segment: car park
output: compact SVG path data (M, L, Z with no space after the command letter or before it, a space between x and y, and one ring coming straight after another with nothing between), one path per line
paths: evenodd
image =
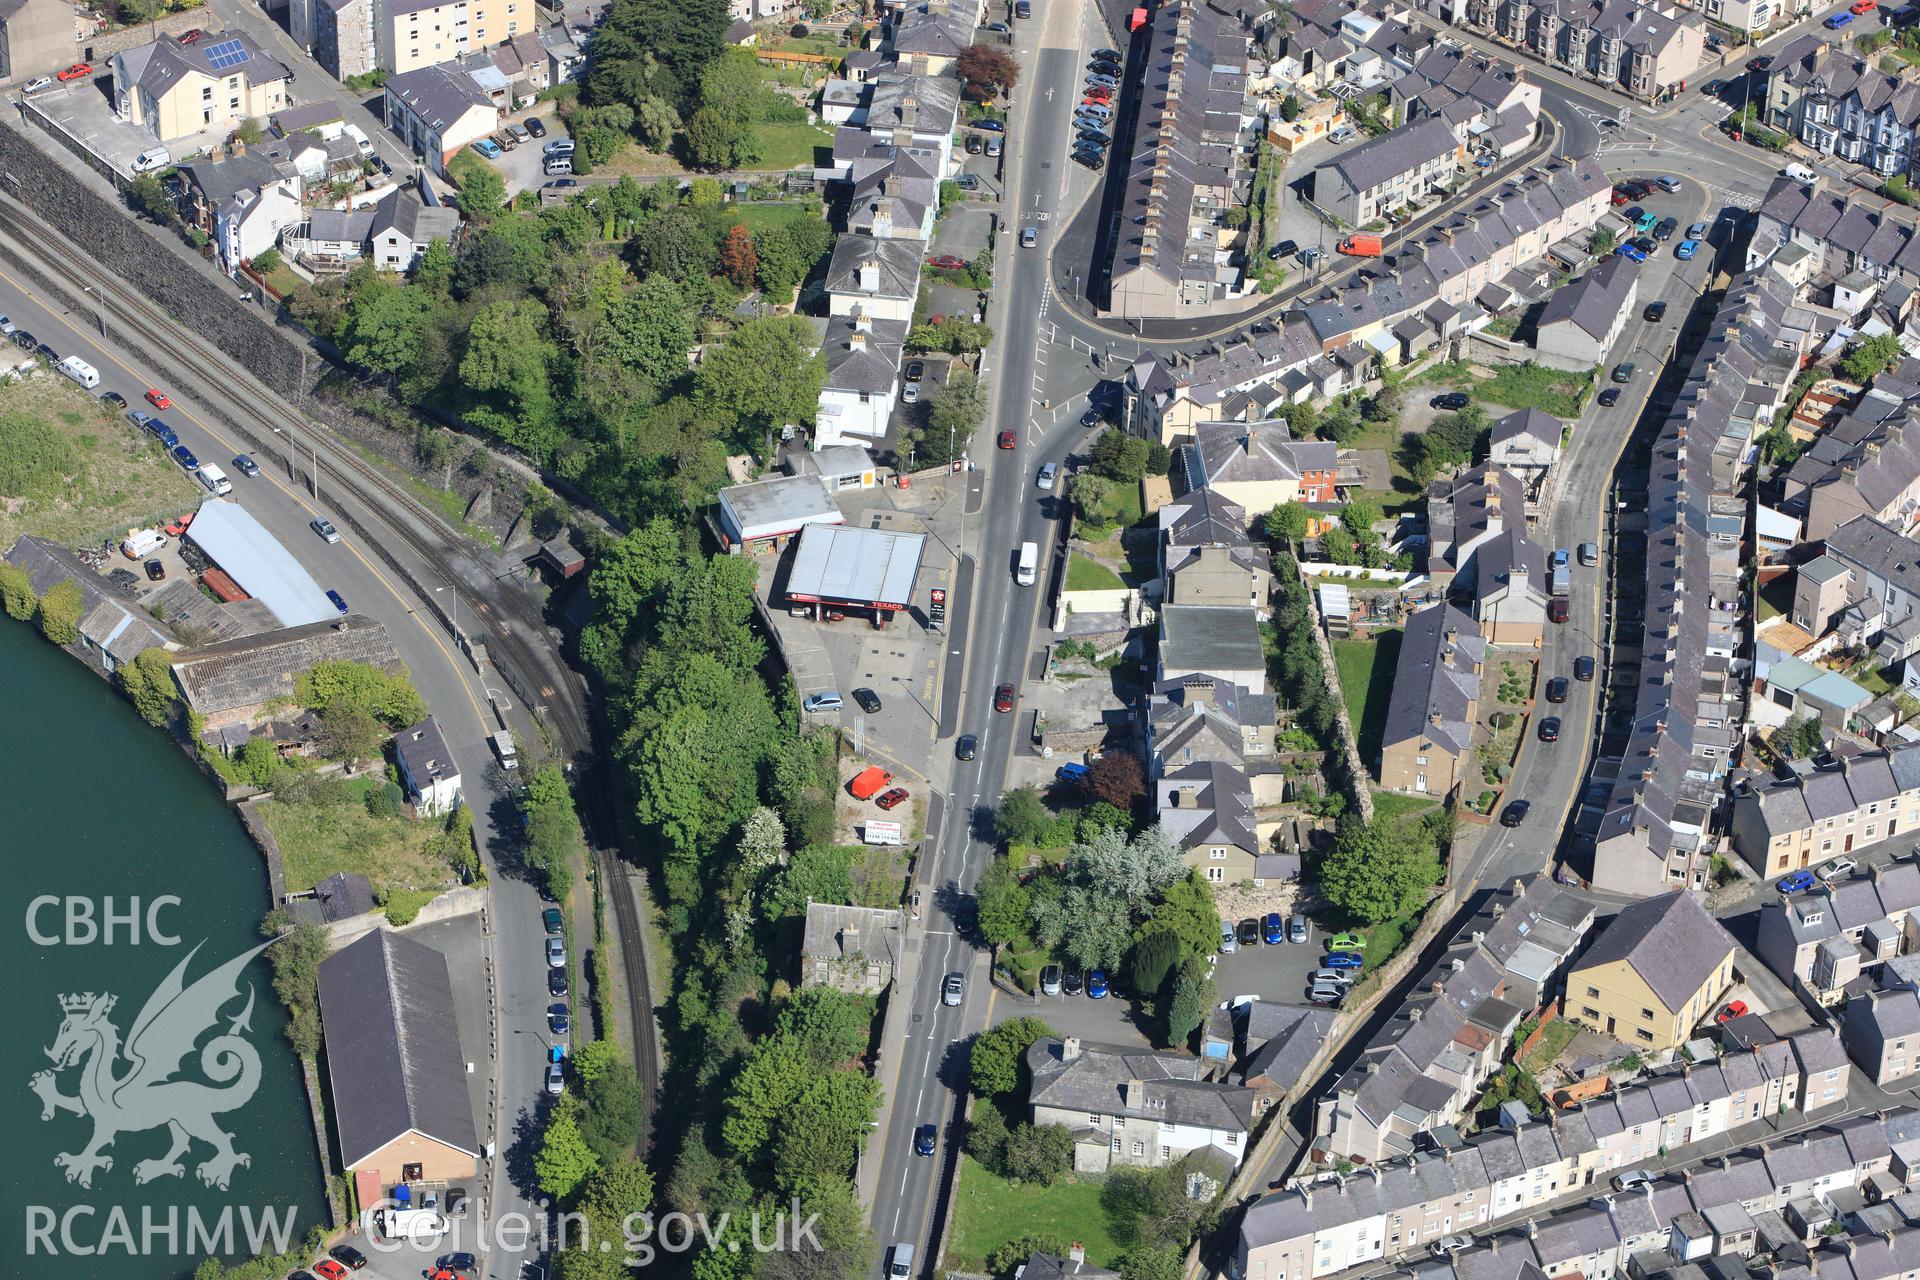
M904 788L895 787L885 792L876 798L875 802L877 806L884 811L890 811L909 798L910 793Z
M530 141L532 137L531 132L522 124L514 123L506 126L506 134L516 145Z
M543 154L548 156L563 155L571 155L575 149L575 143L569 138L561 138L548 143L543 148Z
M1354 977L1350 970L1322 967L1314 970L1308 975L1309 982L1316 984L1330 982L1350 987L1354 983Z
M990 158L997 157L1003 153L1004 142L1000 136L989 136L986 141L985 150L985 155Z
M501 158L503 154L503 149L489 137L478 139L471 144L471 148L487 160L496 160Z
M1678 228L1678 220L1670 216L1659 221L1652 230L1651 234L1656 241L1665 241L1672 238Z
M1631 198L1623 187L1617 184L1611 189L1610 198L1610 204L1616 208L1628 204Z
M1327 939L1325 943L1327 949L1336 951L1355 950L1365 950L1367 945L1366 939L1361 935L1350 932L1343 932Z
M1263 941L1270 945L1276 945L1284 942L1284 930L1282 918L1278 913L1269 913L1262 919L1262 929Z
M334 589L328 589L324 593L340 615L346 615L349 611L347 603L338 591Z
M983 118L972 121L970 127L975 130L987 132L1005 133L1005 124L1001 121L995 119Z
M1517 828L1522 824L1530 808L1530 802L1525 799L1511 801L1503 810L1500 819L1502 825L1509 828Z
M1062 981L1062 989L1064 994L1068 996L1077 996L1081 994L1083 985L1082 976L1077 966L1069 965L1065 969Z
M955 270L966 270L967 262L957 256L949 254L937 254L928 256L926 260L927 264L938 269Z
M92 67L87 62L76 63L57 73L58 80L66 82L85 78L92 74Z
M330 544L339 543L340 535L337 529L329 519L323 516L315 516L309 523L309 527L326 542Z
M549 1062L546 1067L545 1080L545 1090L548 1095L558 1097L564 1092L565 1084L563 1066L558 1062Z
M1589 682L1594 679L1596 667L1594 658L1589 655L1582 655L1574 661L1574 679L1584 682Z
M1354 952L1332 952L1324 957L1324 965L1329 968L1358 970L1364 968L1365 962L1364 956Z
M563 933L564 917L558 907L549 907L542 910L542 921L545 934L557 935Z
M956 741L955 750L956 758L963 761L968 761L976 758L978 741L975 735L969 734L960 736Z
M1234 928L1230 922L1223 920L1220 923L1221 939L1217 950L1222 954L1232 954L1237 953L1238 943Z
M1055 779L1061 782L1076 785L1085 781L1090 773L1089 767L1083 763L1070 761L1060 766L1055 772Z
M1554 742L1558 740L1560 735L1561 722L1557 716L1544 717L1539 723L1538 732L1539 739L1544 742Z
M1104 168L1105 160L1099 153L1083 150L1077 150L1072 153L1071 159L1083 167L1093 171L1098 171Z
M1311 1005L1326 1008L1336 1008L1344 997L1348 989L1337 984L1321 983L1312 985L1307 989L1306 996Z
M830 712L840 710L843 705L841 697L836 691L826 691L807 696L803 701L803 712Z
M1259 944L1261 937L1260 921L1256 918L1249 917L1240 921L1236 927L1236 935L1241 945L1250 946Z
M1645 254L1650 255L1657 250L1657 245L1651 238L1645 235L1638 235L1628 242L1633 247Z
M1555 676L1548 681L1545 691L1546 700L1550 703L1558 704L1566 701L1569 688L1569 684L1566 678Z
M965 151L969 154L978 155L983 151L984 143L981 135L969 133L965 141Z
M916 1154L922 1156L931 1156L935 1153L938 1129L932 1122L918 1126L915 1131L914 1146Z
M329 1249L329 1257L353 1270L358 1270L367 1266L368 1260L360 1251L349 1245L341 1244Z
M1681 260L1690 260L1696 256L1700 243L1695 239L1689 238L1681 241L1675 248L1675 257Z
M247 478L258 478L261 473L258 464L247 454L235 455L231 464L238 473Z
M852 690L852 697L862 710L870 714L880 712L882 705L881 700L873 689L865 686Z
M548 969L547 982L549 995L556 998L561 998L567 996L569 986L567 969Z
M1857 869L1859 863L1848 857L1841 857L1828 862L1819 868L1818 875L1820 879L1830 881L1849 875Z
M1119 61L1123 56L1120 51L1110 48L1102 48L1094 51L1090 56L1096 59Z
M1643 319L1649 322L1657 322L1664 318L1668 305L1665 301L1657 300L1648 304L1643 311Z
M942 1003L947 1006L957 1006L961 1004L964 996L964 977L958 972L950 972L945 977L942 988Z
M996 712L1005 713L1012 712L1014 700L1013 685L1006 683L997 685L994 696L994 708Z
M1661 175L1654 180L1656 186L1666 193L1678 193L1682 188L1682 183L1677 177L1669 175Z
M1817 878L1811 870L1802 869L1791 872L1776 883L1776 890L1784 896L1805 891L1814 887Z
M564 968L567 963L564 941L561 937L549 935L545 940L545 954L548 966L552 968Z
M1096 129L1082 129L1078 135L1078 141L1092 143L1103 147L1111 144L1111 137L1104 132Z
M546 125L542 119L535 117L531 117L524 121L524 128L535 139L544 138L547 132Z

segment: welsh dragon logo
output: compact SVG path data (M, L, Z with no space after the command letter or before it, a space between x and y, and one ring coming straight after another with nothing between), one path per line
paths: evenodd
M226 1190L235 1167L252 1163L214 1119L247 1104L258 1087L262 1065L256 1048L241 1034L248 1031L255 995L249 985L244 1008L198 1050L199 1071L211 1084L176 1077L202 1037L221 1023L221 1008L240 995L239 974L270 942L245 952L186 987L182 976L201 946L196 945L150 996L132 1024L124 1045L110 1017L118 998L110 994L69 994L59 998L64 1016L53 1046L44 1050L55 1066L32 1075L29 1086L42 1099L44 1121L63 1111L93 1118L94 1134L82 1150L53 1158L69 1180L90 1189L96 1170L112 1170L114 1160L104 1152L121 1135L167 1126L172 1146L162 1157L138 1161L133 1168L135 1183L184 1174L182 1159L196 1140L213 1147L213 1155L195 1168L204 1184ZM59 1093L58 1074L79 1065L78 1095Z

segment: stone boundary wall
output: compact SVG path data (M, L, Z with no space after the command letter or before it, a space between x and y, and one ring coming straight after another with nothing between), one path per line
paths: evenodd
M1362 820L1370 823L1375 815L1369 783L1372 775L1361 758L1358 750L1355 729L1349 717L1336 665L1327 636L1316 593L1303 579L1301 583L1308 602L1312 634L1321 663L1326 686L1335 706L1340 732L1340 750L1346 760L1352 776L1351 797Z

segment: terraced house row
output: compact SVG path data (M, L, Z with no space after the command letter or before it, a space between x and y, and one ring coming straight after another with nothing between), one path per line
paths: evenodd
M1604 1181L1605 1176L1666 1154L1684 1165L1685 1147L1769 1117L1824 1109L1844 1101L1852 1070L1838 1037L1830 1029L1816 1028L1707 1062L1681 1065L1538 1123L1484 1132L1464 1141L1436 1142L1409 1158L1372 1165L1351 1176L1297 1186L1265 1196L1244 1212L1229 1273L1233 1280L1306 1280L1420 1251L1440 1236L1482 1228L1525 1213L1535 1213ZM1732 1157L1724 1168L1694 1167L1698 1209L1739 1204L1746 1212L1781 1209L1811 1190L1854 1185L1886 1166L1891 1152L1879 1119L1863 1117ZM1548 1274L1565 1276L1575 1259L1556 1259Z

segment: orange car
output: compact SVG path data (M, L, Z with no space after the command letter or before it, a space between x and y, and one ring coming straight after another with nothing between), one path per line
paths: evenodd
M61 71L57 75L57 79L63 82L84 78L92 74L92 67L86 63L76 63Z
M145 399L157 409L166 410L172 408L170 398L158 389L148 389L145 394Z

